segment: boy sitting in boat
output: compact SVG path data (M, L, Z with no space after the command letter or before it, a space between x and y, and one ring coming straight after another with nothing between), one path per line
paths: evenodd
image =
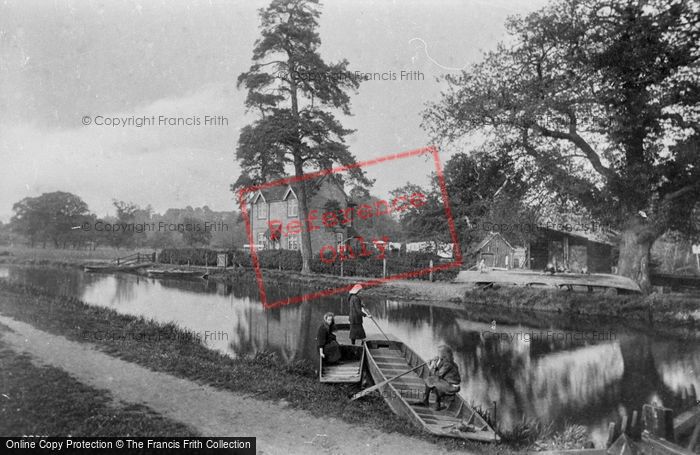
M335 331L334 315L331 311L324 315L323 322L318 330L317 337L317 345L319 349L319 354L326 364L333 364L338 362L341 357L340 347L333 332Z
M438 348L438 357L429 362L430 375L426 380L425 393L422 401L415 404L422 406L429 406L430 391L434 390L436 395L436 401L435 410L439 410L444 409L441 402L444 396L456 394L460 389L461 377L457 366L454 361L452 349L449 346L443 345Z

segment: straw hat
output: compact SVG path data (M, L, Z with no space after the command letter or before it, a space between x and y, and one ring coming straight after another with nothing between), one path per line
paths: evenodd
M356 284L350 289L349 294L356 294L362 289L362 285L360 284Z

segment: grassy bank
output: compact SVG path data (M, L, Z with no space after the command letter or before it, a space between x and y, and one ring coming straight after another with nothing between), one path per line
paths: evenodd
M700 301L697 297L671 294L629 295L619 295L615 296L600 294L574 293L570 292L519 288L504 288L496 290L476 291L466 292L463 298L465 304L482 306L507 308L513 310L520 310L561 313L576 316L601 316L650 323L661 323L674 326L684 326L691 329L700 327Z
M79 342L89 341L111 355L169 374L260 399L273 400L311 413L317 416L338 418L348 422L378 429L387 432L394 432L423 438L451 450L463 449L486 454L513 453L513 446L483 444L430 436L413 427L409 422L393 414L380 397L372 397L350 402L347 397L359 390L357 385L331 385L318 383L312 364L302 361L283 365L271 354L259 354L254 357L234 359L209 349L185 332L171 324L165 325L133 316L120 314L112 310L88 305L75 298L53 295L44 290L0 280L0 313L31 324L40 329ZM90 335L98 332L104 335L96 337ZM107 333L117 336L103 336ZM531 433L528 442L532 442Z
M78 266L93 262L107 262L119 257L124 257L139 252L148 252L148 249L133 250L127 249L119 249L108 247L100 247L94 250L58 249L49 247L45 248L37 247L32 248L27 246L14 246L10 247L0 247L0 264L37 265Z
M75 380L65 372L57 368L33 364L28 356L14 352L0 340L0 434L16 436L30 435L51 436L73 435L88 436L157 436L161 435L184 436L198 436L195 430L159 415L144 406L115 402L107 391L96 389ZM7 329L0 326L0 332Z

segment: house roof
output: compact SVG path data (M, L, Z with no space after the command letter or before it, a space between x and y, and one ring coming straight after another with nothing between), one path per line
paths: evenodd
M503 237L500 233L491 231L475 248L474 251L479 251L491 241L495 238L500 237L500 238L509 248L513 249L512 245Z
M278 186L262 189L258 191L258 194L261 195L266 202L282 201L288 189L288 186Z
M258 190L259 191L253 195L252 202L254 203L260 194L267 203L285 200L287 193L291 190L295 195L299 194L298 188L299 188L301 182L293 182L286 185L280 185ZM327 175L308 181L307 182L307 192L310 187L309 184L315 184L317 188L322 184L327 181L338 185L345 197L346 202L349 202L350 200L343 188L332 175ZM287 176L286 178L291 178L291 176Z
M574 237L596 243L614 246L620 234L615 231L599 229L594 231L576 230L565 230L541 227L541 231L548 231L555 232L569 236Z

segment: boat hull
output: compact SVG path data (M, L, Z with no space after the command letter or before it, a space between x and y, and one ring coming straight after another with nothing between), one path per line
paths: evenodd
M127 272L133 272L145 267L148 267L150 264L143 263L145 264L136 264L121 266L114 265L110 265L84 266L83 269L85 272L92 273L104 273Z
M452 282L468 284L476 288L482 288L489 285L533 287L545 287L560 289L568 289L579 288L589 291L597 289L613 289L623 293L642 293L637 283L626 277L608 274L589 274L557 273L553 274L524 270L491 270L483 272L468 270L462 270Z
M448 404L446 409L439 411L426 407L416 406L412 403L421 400L425 387L425 380L429 375L428 367L424 366L382 386L377 390L394 413L409 420L419 427L434 435L487 442L496 442L501 439L482 417L457 393ZM365 344L365 358L370 373L375 383L379 383L420 365L425 362L417 354L400 341L390 341L368 340Z
M146 272L149 277L158 278L204 278L209 275L205 273L200 271L194 271L184 270L180 271L176 270L147 270Z

